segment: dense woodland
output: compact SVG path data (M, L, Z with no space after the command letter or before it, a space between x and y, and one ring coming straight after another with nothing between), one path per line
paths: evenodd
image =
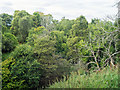
M2 40L0 46L2 45L2 88L46 88L50 87L55 88L65 88L64 85L68 88L73 88L72 86L68 86L67 82L72 82L71 77L75 77L76 74L80 82L85 82L82 84L76 81L73 82L79 84L79 88L83 88L87 87L88 81L93 80L89 83L88 87L94 85L97 87L95 88L101 87L105 88L105 87L109 88L111 87L115 88L118 84L117 79L118 81L117 71L112 71L113 77L111 74L110 70L103 72L105 71L101 71L106 68L115 68L112 70L117 70L117 65L120 58L120 32L118 28L119 24L118 20L116 18L114 21L102 20L96 18L92 19L90 23L86 20L85 16L81 15L77 18L72 20L67 19L64 17L60 20L55 20L51 14L46 15L41 12L34 12L32 15L24 10L20 11L16 10L13 15L5 14L7 13L0 14L0 20L1 20L0 24L2 28L1 34L2 36ZM102 83L98 80L105 77L99 77L93 74L100 71L105 73L105 72L109 72L108 76L105 82ZM94 83L93 75L98 78L94 79L99 81ZM88 80L87 74L91 75ZM73 85L76 89L78 86ZM101 83L101 86L97 85ZM76 73L74 75L71 73ZM103 73L99 75L104 75ZM53 83L58 82L58 84ZM57 85L62 85L58 87ZM81 77L83 74L83 78ZM113 81L112 83L111 78Z

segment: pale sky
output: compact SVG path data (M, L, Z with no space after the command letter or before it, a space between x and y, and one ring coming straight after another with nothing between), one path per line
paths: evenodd
M12 14L13 16L14 10L25 10L31 14L36 11L38 11L42 12L46 14L52 14L54 18L55 19L59 20L63 17L65 16L66 18L70 19L74 19L80 16L80 15L84 15L88 21L91 21L92 18L100 18L100 19L104 18L108 15L113 16L117 14L117 10L116 6L114 6L117 1L118 0L1 0L0 3L0 13L5 13Z

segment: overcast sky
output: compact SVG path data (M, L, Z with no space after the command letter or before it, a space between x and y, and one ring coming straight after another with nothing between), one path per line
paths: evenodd
M58 19L59 20L63 17L65 16L66 18L71 19L76 19L74 18L81 16L79 15L84 15L87 19L89 22L91 19L92 18L104 18L108 15L114 16L117 12L117 8L114 6L117 1L118 0L1 0L0 3L0 13L4 13L13 14L14 12L14 10L25 10L31 14L36 11L38 11L42 12L46 14L52 14L54 18L54 19Z

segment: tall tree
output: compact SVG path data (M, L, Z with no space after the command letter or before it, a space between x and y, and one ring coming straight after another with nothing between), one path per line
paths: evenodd
M72 35L81 37L82 39L86 38L86 37L88 33L87 29L88 27L88 23L85 17L83 16L78 17L75 21L75 23L72 27L72 31L71 29Z
M11 26L11 21L12 23L13 16L8 14L2 13L4 14L0 14L0 16L2 20L2 33L8 32L7 33L11 31L9 30Z
M72 25L74 24L74 20L71 20L63 18L56 26L58 27L56 29L60 31L64 31L64 34L68 36L69 36L70 32L70 29L72 29Z
M33 21L33 27L36 27L41 26L41 21L42 19L39 13L40 12L34 12L32 17Z
M32 22L31 15L25 11L23 10L21 11L15 11L14 16L14 18L12 22L11 30L13 34L17 37L19 42L22 43L26 41L26 37L28 36L28 32L29 30L32 26Z
M1 14L0 15L1 19L2 17L2 21L3 25L5 25L9 28L11 26L11 22L13 18L13 16L5 13Z

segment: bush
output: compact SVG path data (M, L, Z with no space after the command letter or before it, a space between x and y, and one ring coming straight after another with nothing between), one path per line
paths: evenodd
M6 33L2 35L2 52L8 52L13 51L16 46L17 44L18 46L18 40L17 39L13 34L9 33Z
M5 89L10 88L24 88L27 86L23 84L25 80L22 79L18 81L18 79L17 81L18 76L12 76L11 72L12 70L11 69L14 64L15 66L15 59L9 58L10 59L6 59L6 60L2 62L2 87L3 89L7 88Z
M67 60L63 59L61 56L56 54L55 42L54 40L50 40L49 36L47 36L45 37L37 38L34 43L34 51L35 57L41 65L41 69L42 68L44 72L43 72L41 80L40 78L40 82L41 86L44 86L45 87L49 85L49 83L51 83L57 79L55 78L57 78L61 79L63 75L65 75L69 73L70 66Z
M18 61L20 60L18 59L29 60L33 60L34 58L32 56L33 52L31 51L33 50L31 46L26 44L21 44L23 45L18 45L15 49L11 54L12 57Z
M14 66L12 66L11 71L12 76L17 77L16 79L17 81L24 80L25 80L23 84L24 85L26 85L28 89L29 88L35 88L39 86L39 81L41 77L41 74L43 70L41 68L40 63L36 62L38 61L34 59L33 55L33 51L32 47L26 44L21 45L17 46L15 50L13 51L11 55L16 61Z

